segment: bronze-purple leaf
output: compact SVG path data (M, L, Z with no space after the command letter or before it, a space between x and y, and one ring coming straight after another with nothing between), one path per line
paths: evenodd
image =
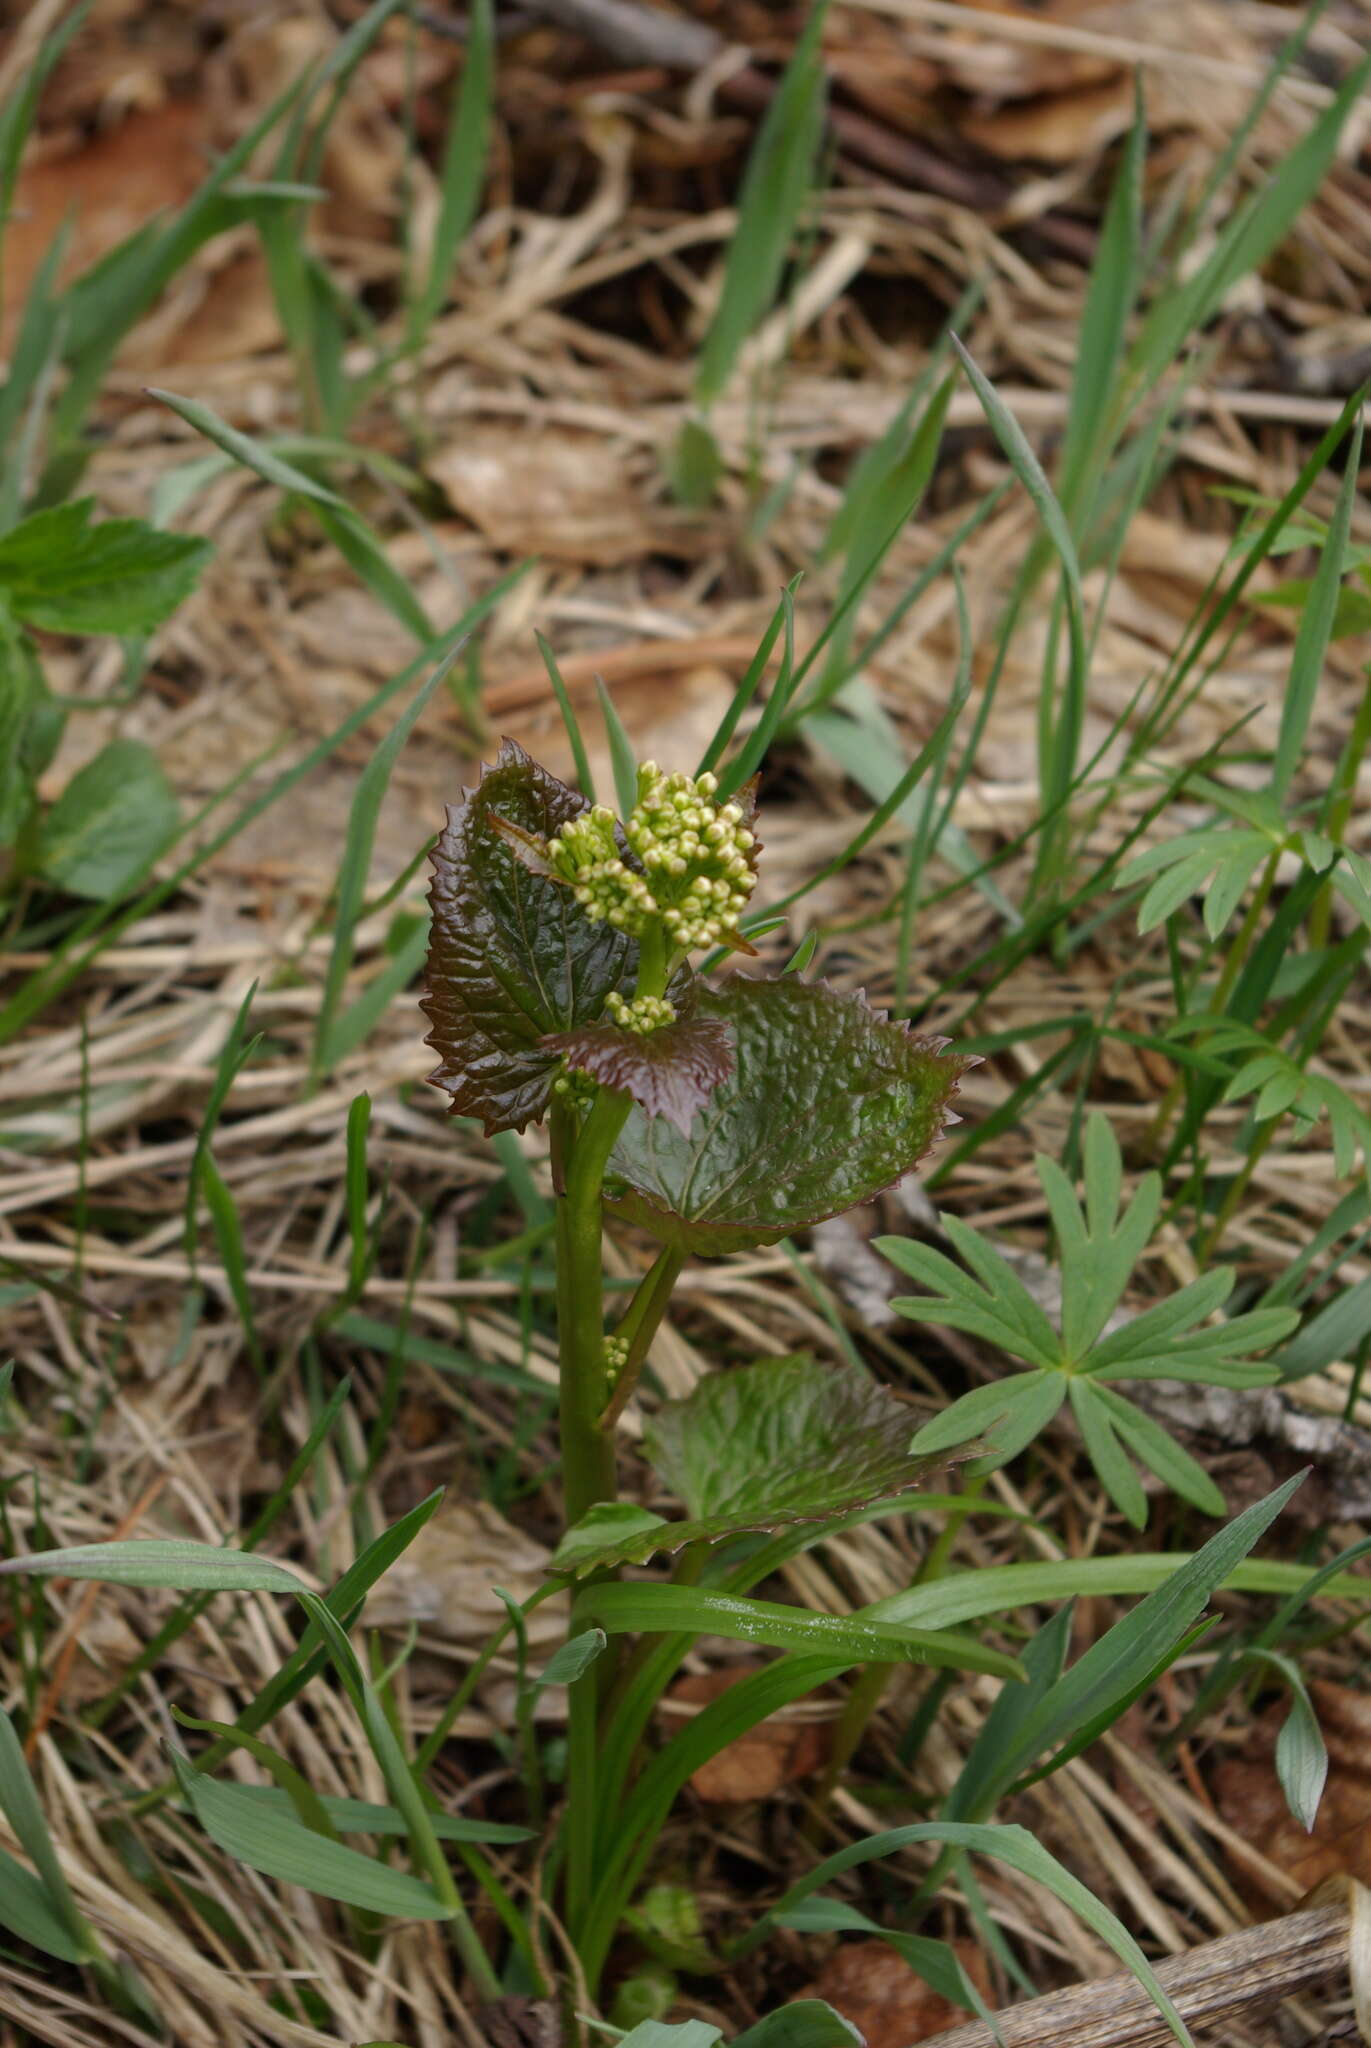
M544 1114L562 1057L543 1043L548 1034L570 1030L598 1018L611 989L630 996L637 980L637 942L608 924L589 920L569 890L530 870L511 843L509 827L533 841L546 841L587 807L586 800L531 759L516 742L504 740L497 761L449 813L433 856L432 927L424 1008L433 1026L427 1040L441 1060L430 1079L452 1096L452 1112L481 1118L487 1133L524 1126Z
M708 1110L685 1135L636 1111L630 1115L609 1162L606 1189L616 1212L668 1242L705 1257L767 1243L865 1201L908 1171L939 1137L969 1058L945 1051L869 1007L863 998L786 976L774 981L734 976L699 992L694 1015L727 1024L733 1043L735 1068L714 1090Z
M604 1022L547 1037L543 1044L561 1053L572 1067L588 1071L602 1085L628 1093L649 1118L664 1117L687 1137L697 1111L733 1068L733 1054L727 1025L719 1017L687 1016L646 1034Z

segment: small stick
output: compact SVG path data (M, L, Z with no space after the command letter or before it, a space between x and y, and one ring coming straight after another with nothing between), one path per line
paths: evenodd
M1348 1909L1341 1903L1303 1911L1226 1936L1158 1964L1156 1974L1189 2026L1206 2030L1296 1994L1331 1974L1347 1972L1349 1955ZM1122 1973L1033 1999L995 2015L1007 2048L1162 2048L1175 2040L1166 2021L1132 1974ZM937 2048L995 2048L994 2035L978 2021L940 2034Z

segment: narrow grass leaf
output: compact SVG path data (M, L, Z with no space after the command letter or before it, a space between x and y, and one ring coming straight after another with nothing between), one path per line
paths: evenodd
M299 1594L303 1583L285 1567L258 1556L190 1540L146 1538L44 1551L0 1561L0 1573L90 1580L111 1584L185 1591L258 1591Z
M311 1059L311 1079L316 1085L336 1062L335 1029L348 973L355 953L356 928L362 913L378 818L396 761L425 708L460 652L460 646L448 649L419 691L373 752L358 780L350 809L343 853L335 886L334 934L325 976Z
M597 676L596 687L608 739L616 797L621 817L627 819L637 803L637 763L634 749L603 680Z
M212 1840L234 1859L263 1874L350 1905L402 1919L443 1920L452 1918L452 1908L439 1899L430 1885L304 1828L294 1813L263 1804L240 1786L220 1783L193 1768L181 1752L171 1750L172 1767L185 1801Z
M450 115L439 179L440 206L430 253L428 275L409 313L412 343L422 344L426 331L448 298L458 249L475 218L485 175L494 104L495 34L493 0L473 0L468 10L464 58Z
M816 0L780 85L757 132L739 194L737 225L728 249L720 300L698 359L694 387L697 403L707 408L724 390L749 332L775 298L801 211L813 188L824 121L825 75L821 54L821 36L828 0Z
M1358 415L1332 522L1320 554L1308 601L1301 616L1282 705L1280 727L1272 768L1272 788L1278 798L1285 797L1301 756L1323 674L1324 663L1333 629L1346 561L1353 507L1357 494L1365 419Z
M266 1361L256 1329L253 1302L240 1214L231 1190L221 1175L211 1152L206 1151L201 1162L201 1187L229 1291L242 1331L244 1344L255 1370L262 1376L266 1370Z
M784 596L775 610L757 649L695 771L697 775L716 769L740 719L755 695L786 619ZM792 601L801 579L797 576L786 589Z
M100 1952L92 1932L78 1908L64 1874L19 1741L8 1714L0 1706L0 1803L20 1844L35 1867L45 1903L71 1943L77 1946L77 1960L88 1960Z
M1149 1994L1178 2041L1190 2048L1190 2038L1183 2021L1134 1939L1111 1912L1022 1827L936 1821L898 1828L864 1839L831 1856L795 1884L734 1951L748 1953L782 1915L791 1911L812 1893L849 1870L918 1843L937 1843L993 1857L1051 1892L1104 1941Z
M550 680L571 750L579 789L582 795L592 804L596 802L595 784L581 728L550 643L539 631L535 637Z
M1157 296L1133 346L1125 372L1127 383L1150 383L1175 361L1187 337L1207 322L1239 279L1260 269L1320 187L1333 160L1344 125L1363 94L1371 69L1371 54L1353 66L1311 128L1282 158L1280 176L1263 181L1247 204L1235 210L1217 234L1211 254L1189 278Z
M404 1817L397 1807L330 1795L319 1795L319 1802L332 1827L340 1833L363 1833L385 1838L403 1836L408 1828ZM518 1825L435 1812L430 1816L434 1832L442 1840L480 1844L512 1846L537 1838L535 1830ZM289 1804L287 1796L274 1785L243 1787L261 1803L284 1811ZM243 1732L229 1728L225 1732L227 1736L239 1736Z
M706 1592L684 1585L595 1584L580 1593L573 1612L577 1620L593 1622L610 1634L629 1632L712 1633L744 1641L871 1661L927 1663L1016 1677L1020 1667L1015 1659L989 1649L971 1638L935 1635L881 1622L870 1624L863 1613L849 1618L818 1614L779 1604Z
M232 1748L242 1748L267 1771L286 1802L286 1808L303 1827L325 1839L336 1840L336 1830L319 1796L295 1766L258 1736L218 1721L193 1717L173 1705L171 1712L179 1726L220 1737Z
M1148 139L1140 86L1135 86L1134 121L1119 162L1099 238L1082 316L1061 458L1059 495L1064 511L1080 536L1095 493L1095 482L1113 440L1110 417L1118 399L1118 377L1129 317L1136 300L1142 269L1142 179Z
M0 1926L45 1954L61 1961L79 1965L90 1961L89 1944L75 1940L53 1907L41 1881L7 1852L0 1849Z

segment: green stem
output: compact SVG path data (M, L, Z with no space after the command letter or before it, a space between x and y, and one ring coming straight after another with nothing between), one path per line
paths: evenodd
M607 1434L612 1431L635 1389L649 1350L665 1312L684 1261L684 1251L676 1247L665 1247L644 1277L614 1334L628 1342L628 1353L615 1381L610 1401L601 1415L599 1427Z
M1321 828L1331 840L1339 844L1346 833L1352 812L1359 769L1371 740L1371 669L1367 670L1366 686L1340 759L1321 822ZM1333 893L1331 877L1327 877L1310 914L1309 939L1311 950L1327 945L1330 930Z
M1196 1253L1197 1264L1203 1270L1216 1251L1246 1192L1257 1166L1276 1134L1279 1118L1273 1116L1260 1130L1243 1165L1233 1177L1212 1224L1202 1239Z
M605 1357L602 1242L604 1173L615 1142L633 1106L627 1094L602 1088L579 1130L565 1107L553 1108L552 1145L565 1175L565 1187L556 1204L557 1286L560 1379L559 1422L565 1513L568 1526L602 1503L615 1500L617 1490L613 1432L601 1425L611 1394ZM593 1897L597 1802L598 1710L602 1672L594 1665L568 1689L568 1796L564 1824L565 1857L564 1912L572 1931ZM663 995L671 964L664 931L654 924L641 936L637 995ZM650 1295L641 1310L644 1322L655 1297ZM636 1297L627 1314L635 1317Z

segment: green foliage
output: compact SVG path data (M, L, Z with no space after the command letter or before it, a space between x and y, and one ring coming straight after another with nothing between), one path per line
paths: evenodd
M430 1920L452 1918L452 1906L439 1899L431 1886L305 1827L294 1811L263 1803L249 1788L216 1780L196 1771L179 1751L170 1752L177 1782L190 1810L213 1841L236 1860L264 1874L367 1910L403 1917Z
M180 811L175 794L152 750L133 739L115 739L77 772L38 823L32 858L33 870L46 882L71 895L106 903L124 896L144 876L177 835Z
M585 800L539 766L514 742L506 740L496 763L450 812L434 854L433 921L425 1008L433 1027L428 1041L441 1058L433 1080L451 1094L453 1114L481 1116L488 1131L520 1128L546 1113L562 1056L542 1042L549 1035L597 1020L610 990L632 995L637 974L637 942L612 927L586 919L567 890L525 866L491 817L546 840L589 808Z
M609 1197L615 1213L652 1231L659 1239L707 1256L779 1240L794 1230L863 1202L907 1172L937 1139L967 1062L826 985L735 977L699 995L698 1014L724 1023L732 1040L735 1064L710 1097L710 1115L698 1119L687 1136L638 1111L629 1117L609 1162Z
M706 1376L687 1399L662 1404L645 1433L644 1453L664 1485L685 1504L688 1520L670 1523L626 1503L604 1504L568 1531L554 1558L554 1567L584 1571L633 1562L700 1542L716 1543L747 1531L826 1522L878 1499L893 1497L918 1486L935 1460L910 1456L908 1411L900 1401L859 1370L826 1368L808 1354L759 1362Z
M730 2048L861 2048L863 2038L855 2027L821 2000L794 2000L733 2039ZM725 2039L720 2028L698 2020L669 2024L649 2019L618 2037L620 2048L714 2048Z
M828 0L817 0L755 139L739 195L737 228L730 242L719 304L698 358L694 384L696 401L706 408L722 393L748 334L772 302L781 279L800 212L813 189L823 129L826 79L819 46Z
M80 769L53 803L44 808L36 786L60 742L67 714L47 687L30 627L65 634L144 634L161 624L194 587L209 552L208 542L168 533L139 520L93 521L91 498L39 510L0 535L0 856L6 855L14 878L31 877L51 889L101 904L123 898L142 880L178 833L178 800L150 749L131 739L114 739Z
M1223 1497L1202 1469L1149 1416L1114 1390L1114 1380L1170 1378L1241 1388L1271 1384L1280 1376L1274 1366L1254 1359L1295 1327L1295 1311L1257 1309L1216 1324L1210 1320L1233 1289L1234 1271L1220 1266L1140 1314L1109 1328L1156 1227L1163 1195L1159 1173L1145 1174L1125 1206L1121 1152L1106 1119L1097 1113L1088 1122L1084 1146L1084 1206L1057 1163L1040 1155L1036 1162L1056 1234L1061 1290L1060 1322L1055 1324L1004 1257L956 1217L945 1217L944 1227L963 1264L916 1242L884 1237L878 1248L928 1292L895 1299L894 1307L905 1316L967 1331L1023 1363L1028 1371L967 1393L916 1434L911 1449L932 1454L980 1439L990 1446L978 1469L1001 1465L1035 1438L1068 1396L1096 1471L1109 1496L1138 1528L1146 1519L1145 1500L1129 1452L1192 1504L1211 1514L1223 1513Z
M168 533L137 519L92 521L94 501L86 497L34 513L0 538L0 594L11 616L52 633L117 634L145 632L164 622L195 586L211 548L206 540Z

